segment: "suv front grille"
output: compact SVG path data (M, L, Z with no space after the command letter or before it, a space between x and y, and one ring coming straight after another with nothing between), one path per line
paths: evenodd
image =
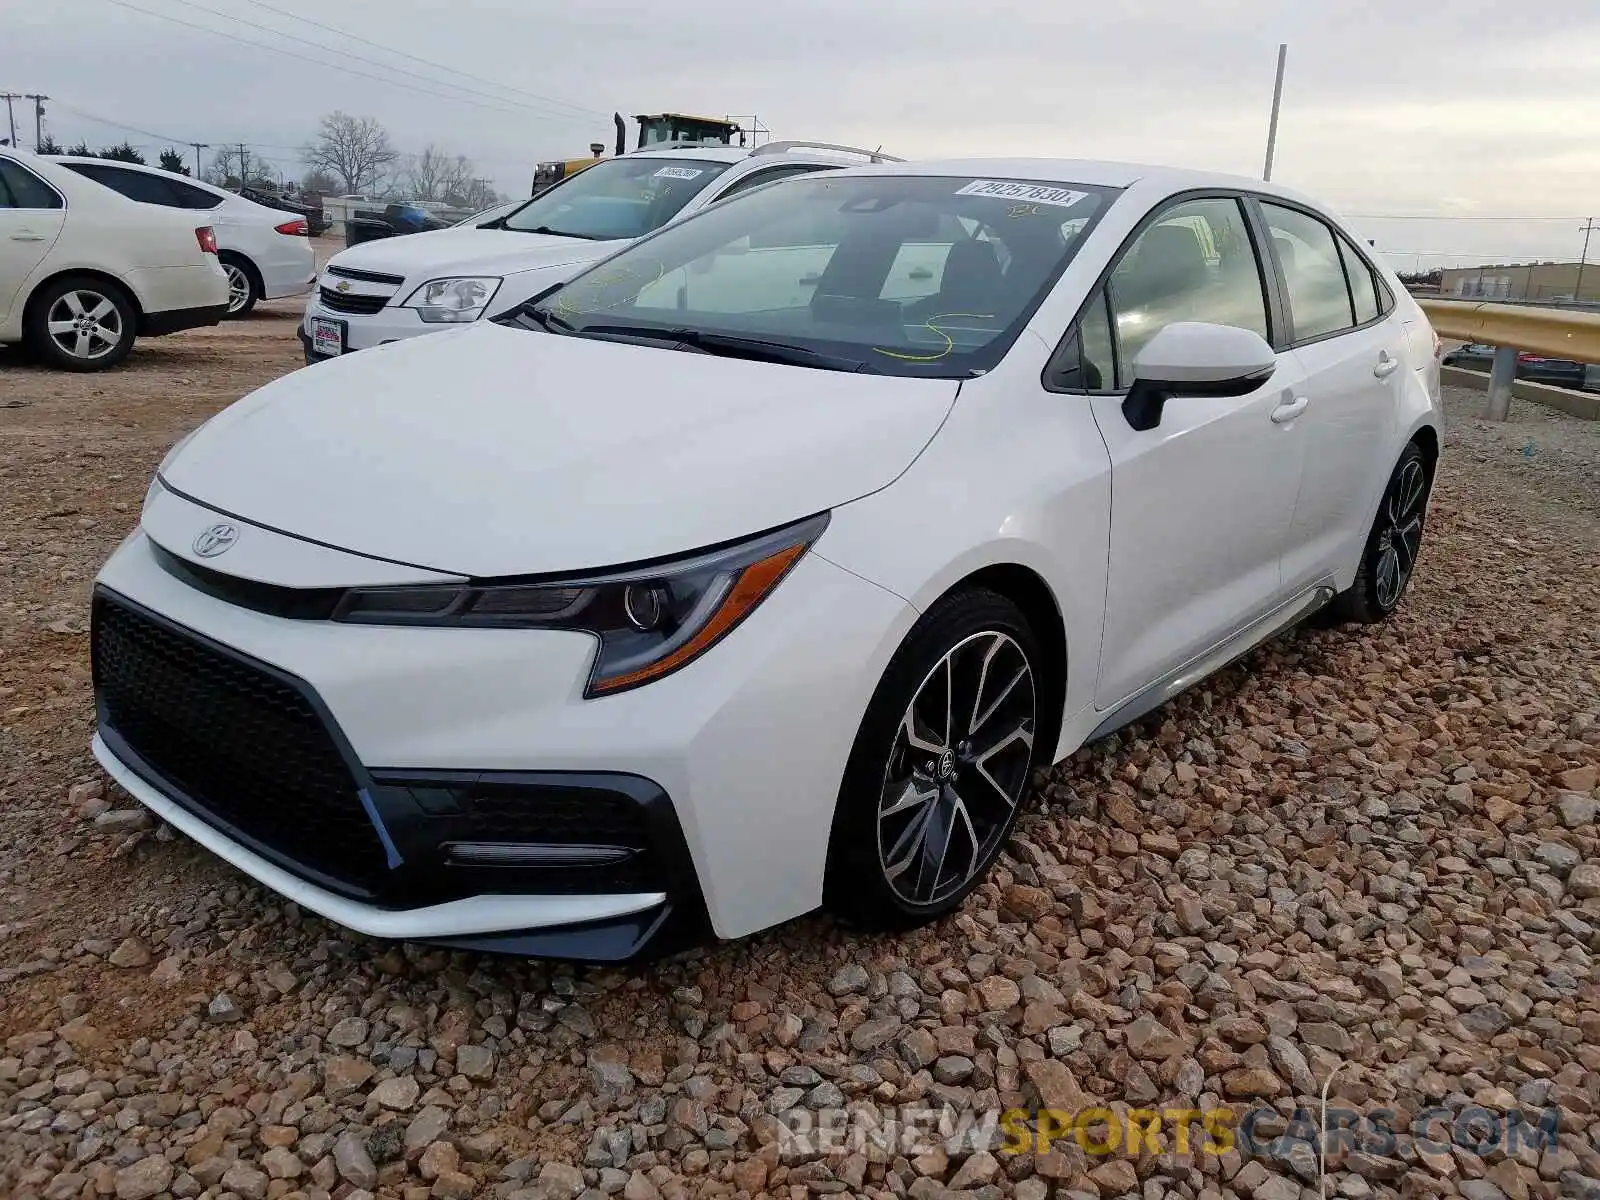
M322 286L319 290L319 301L325 307L336 312L365 315L370 315L381 311L392 297L368 295L353 293L344 293Z
M297 680L145 614L101 591L93 602L92 658L100 722L167 785L163 790L205 820L299 874L349 894L370 895L381 885L388 866L385 851L363 806L357 784L319 711Z

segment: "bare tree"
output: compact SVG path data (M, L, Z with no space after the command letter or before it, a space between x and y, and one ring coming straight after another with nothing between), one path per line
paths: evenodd
M329 172L320 168L313 168L305 173L300 182L301 190L303 194L313 194L319 196L336 194L338 190L338 182Z
M339 111L323 116L317 138L302 149L301 156L308 168L326 171L341 181L347 194L359 194L364 187L375 186L386 169L400 157L390 142L386 130L372 117L357 118Z
M421 154L410 155L404 170L404 182L413 198L430 201L444 201L453 195L460 194L471 181L473 168L469 159L461 155L451 155L430 143Z

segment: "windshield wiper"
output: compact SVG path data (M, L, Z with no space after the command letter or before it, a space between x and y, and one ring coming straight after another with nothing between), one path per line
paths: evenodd
M570 322L558 316L549 310L532 305L527 305L517 315L526 318L541 327L547 330L569 333L575 330L575 326Z
M601 240L595 236L577 233L556 229L547 225L542 225L530 228L518 227L512 227L508 225L500 226L508 231L548 235L586 240Z
M763 339L684 328L665 329L633 326L584 324L576 333L633 338L646 341L672 342L681 348L719 356L840 371L880 374L884 372L868 362L825 353L790 344Z

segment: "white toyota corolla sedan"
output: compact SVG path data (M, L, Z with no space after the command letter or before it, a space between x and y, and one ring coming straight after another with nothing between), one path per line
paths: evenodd
M1404 287L1336 218L1294 192L1243 178L1096 162L1006 160L892 164L775 183L664 229L494 322L389 346L286 376L225 410L173 449L151 485L138 528L102 569L92 602L98 760L144 805L261 882L328 918L374 935L603 961L654 952L691 938L741 936L823 905L866 927L906 927L951 911L985 877L1028 799L1030 772L1137 718L1231 659L1325 606L1352 622L1380 621L1397 607L1413 574L1441 441L1436 338Z

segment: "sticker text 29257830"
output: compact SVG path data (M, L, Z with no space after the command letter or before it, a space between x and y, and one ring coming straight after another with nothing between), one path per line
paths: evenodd
M1013 181L973 180L957 190L956 195L988 196L1060 207L1069 207L1084 199L1087 193L1059 186L1025 183Z

